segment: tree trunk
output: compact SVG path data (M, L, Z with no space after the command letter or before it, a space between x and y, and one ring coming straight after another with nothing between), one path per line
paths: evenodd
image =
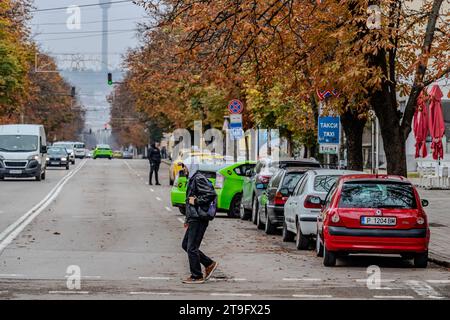
M396 104L392 101L391 96L386 86L383 86L383 89L374 93L371 98L371 103L375 111L379 121L387 163L387 173L394 175L407 176L405 140L403 133L399 124L399 115Z
M352 170L363 171L363 161L362 142L363 132L367 119L359 119L357 115L349 110L341 115L341 120L343 127L347 140L347 169Z

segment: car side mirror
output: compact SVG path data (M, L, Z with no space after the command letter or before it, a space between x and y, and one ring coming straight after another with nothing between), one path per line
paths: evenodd
M252 177L253 175L253 170L252 169L248 169L247 171L246 169L245 176L248 177Z
M47 146L41 146L40 153L43 154L47 153Z
M427 207L429 205L429 201L425 199L422 199L421 201L422 207Z

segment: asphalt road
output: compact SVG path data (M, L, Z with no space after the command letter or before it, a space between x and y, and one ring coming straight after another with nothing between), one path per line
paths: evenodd
M297 251L292 243L283 243L280 236L267 236L250 222L218 216L208 228L202 250L219 262L220 266L212 279L203 285L185 285L180 281L189 275L187 257L180 247L184 232L183 219L177 209L170 207L170 192L166 165L161 168L162 180L167 186L147 186L148 163L144 160L82 160L69 171L54 169L48 171L46 181L5 181L0 183L0 299L390 299L450 299L450 270L432 264L426 269L415 269L411 263L392 256L351 256L340 260L336 268L325 268L312 251ZM381 270L381 287L369 289L367 285L368 267L376 264ZM79 267L81 274L81 288L72 290L67 285L71 272Z

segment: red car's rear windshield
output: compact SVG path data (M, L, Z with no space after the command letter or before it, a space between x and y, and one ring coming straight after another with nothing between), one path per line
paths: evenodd
M410 209L416 209L417 205L412 185L407 183L401 183L386 181L350 181L344 183L341 192L341 197L339 203L339 208L387 208Z

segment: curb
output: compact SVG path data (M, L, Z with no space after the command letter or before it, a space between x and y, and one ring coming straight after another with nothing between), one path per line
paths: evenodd
M444 260L446 259L437 254L430 252L428 260L433 263L443 267L450 268L450 261Z

